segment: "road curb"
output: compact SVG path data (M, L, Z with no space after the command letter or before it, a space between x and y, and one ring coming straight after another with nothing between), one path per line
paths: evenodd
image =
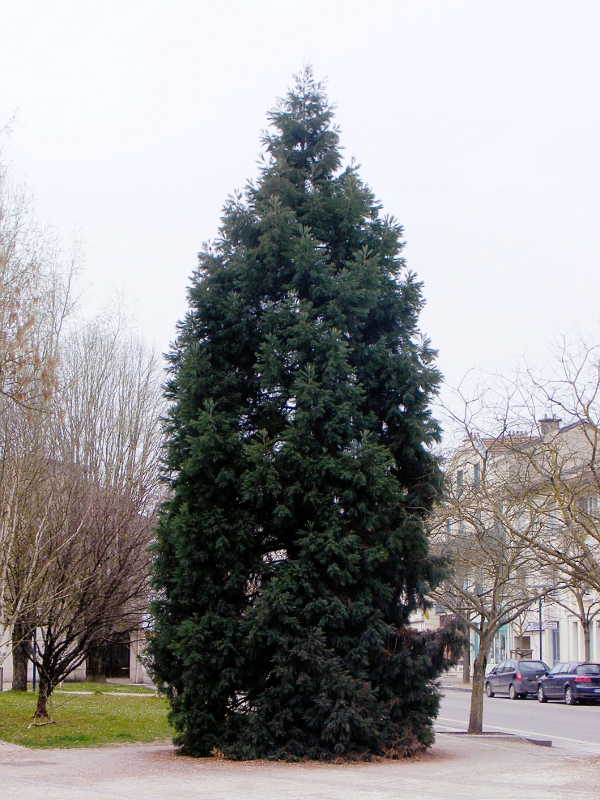
M552 740L548 739L542 739L534 737L528 737L501 731L495 732L493 731L480 734L470 734L465 731L436 731L436 735L457 735L470 737L476 739L482 739L489 738L514 741L524 741L537 746L548 747L553 747Z
M472 689L470 685L465 685L441 684L441 689L445 691L448 690L466 692L471 693Z

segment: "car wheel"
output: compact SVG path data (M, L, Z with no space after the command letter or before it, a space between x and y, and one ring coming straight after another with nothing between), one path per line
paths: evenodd
M549 700L548 699L545 694L543 686L539 685L541 686L538 686L537 696L540 703L545 703Z
M571 686L567 686L565 689L565 703L568 705L574 705L577 703L577 699L575 697Z
M513 684L512 683L509 687L509 696L511 700L515 700L519 699L520 695L517 692Z
M487 696L491 698L492 697L494 697L494 693L491 686L489 682L486 682L485 687L485 691Z

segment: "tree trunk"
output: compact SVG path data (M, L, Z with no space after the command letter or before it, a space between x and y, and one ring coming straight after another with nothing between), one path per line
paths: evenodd
M582 623L584 635L584 661L590 661L590 620L586 617L582 618Z
M44 719L48 718L47 703L48 698L51 692L51 690L46 680L40 675L39 686L39 690L37 704L34 719Z
M470 635L468 640L464 647L463 654L463 683L470 683L470 658L471 652Z
M489 648L488 644L484 645L483 641L480 638L480 649L474 664L469 723L468 733L473 734L482 734L483 710L483 698L485 678L485 673L487 662L487 652Z
M28 630L28 626L19 618L13 626L12 637L12 649L13 671L12 689L18 691L27 691L27 672L29 657L31 650L31 635L27 636Z

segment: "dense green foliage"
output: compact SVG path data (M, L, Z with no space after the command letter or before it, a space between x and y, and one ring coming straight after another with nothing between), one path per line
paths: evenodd
M401 227L381 209L353 166L342 168L337 133L326 97L308 69L270 116L271 127L264 138L266 154L258 181L226 203L219 240L202 251L189 293L190 308L170 357L167 469L174 492L162 515L155 557L156 625L151 651L156 679L167 686L178 741L189 754L206 755L215 749L231 757L331 758L336 755L408 754L430 743L439 696L434 681L444 667L444 647L457 644L452 631L418 636L407 628L408 617L438 577L421 524L440 488L439 470L427 447L439 434L428 407L439 380L430 348L417 331L422 289L401 259Z

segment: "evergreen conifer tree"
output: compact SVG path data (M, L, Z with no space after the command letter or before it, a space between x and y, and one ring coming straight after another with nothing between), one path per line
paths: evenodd
M453 630L418 635L407 626L409 614L424 603L425 591L439 580L439 566L429 556L423 520L440 490L440 471L428 448L440 433L428 407L440 379L429 344L419 335L418 316L423 302L421 287L400 256L402 227L386 216L353 165L342 168L337 129L322 87L307 68L269 117L271 127L264 137L266 153L258 180L226 202L218 241L202 250L189 293L189 310L170 355L168 438L166 468L172 490L159 526L155 557L155 629L149 646L155 675L170 697L177 742L190 754L205 756L216 750L234 758L320 758L410 754L432 743L439 698L435 681L461 640Z

